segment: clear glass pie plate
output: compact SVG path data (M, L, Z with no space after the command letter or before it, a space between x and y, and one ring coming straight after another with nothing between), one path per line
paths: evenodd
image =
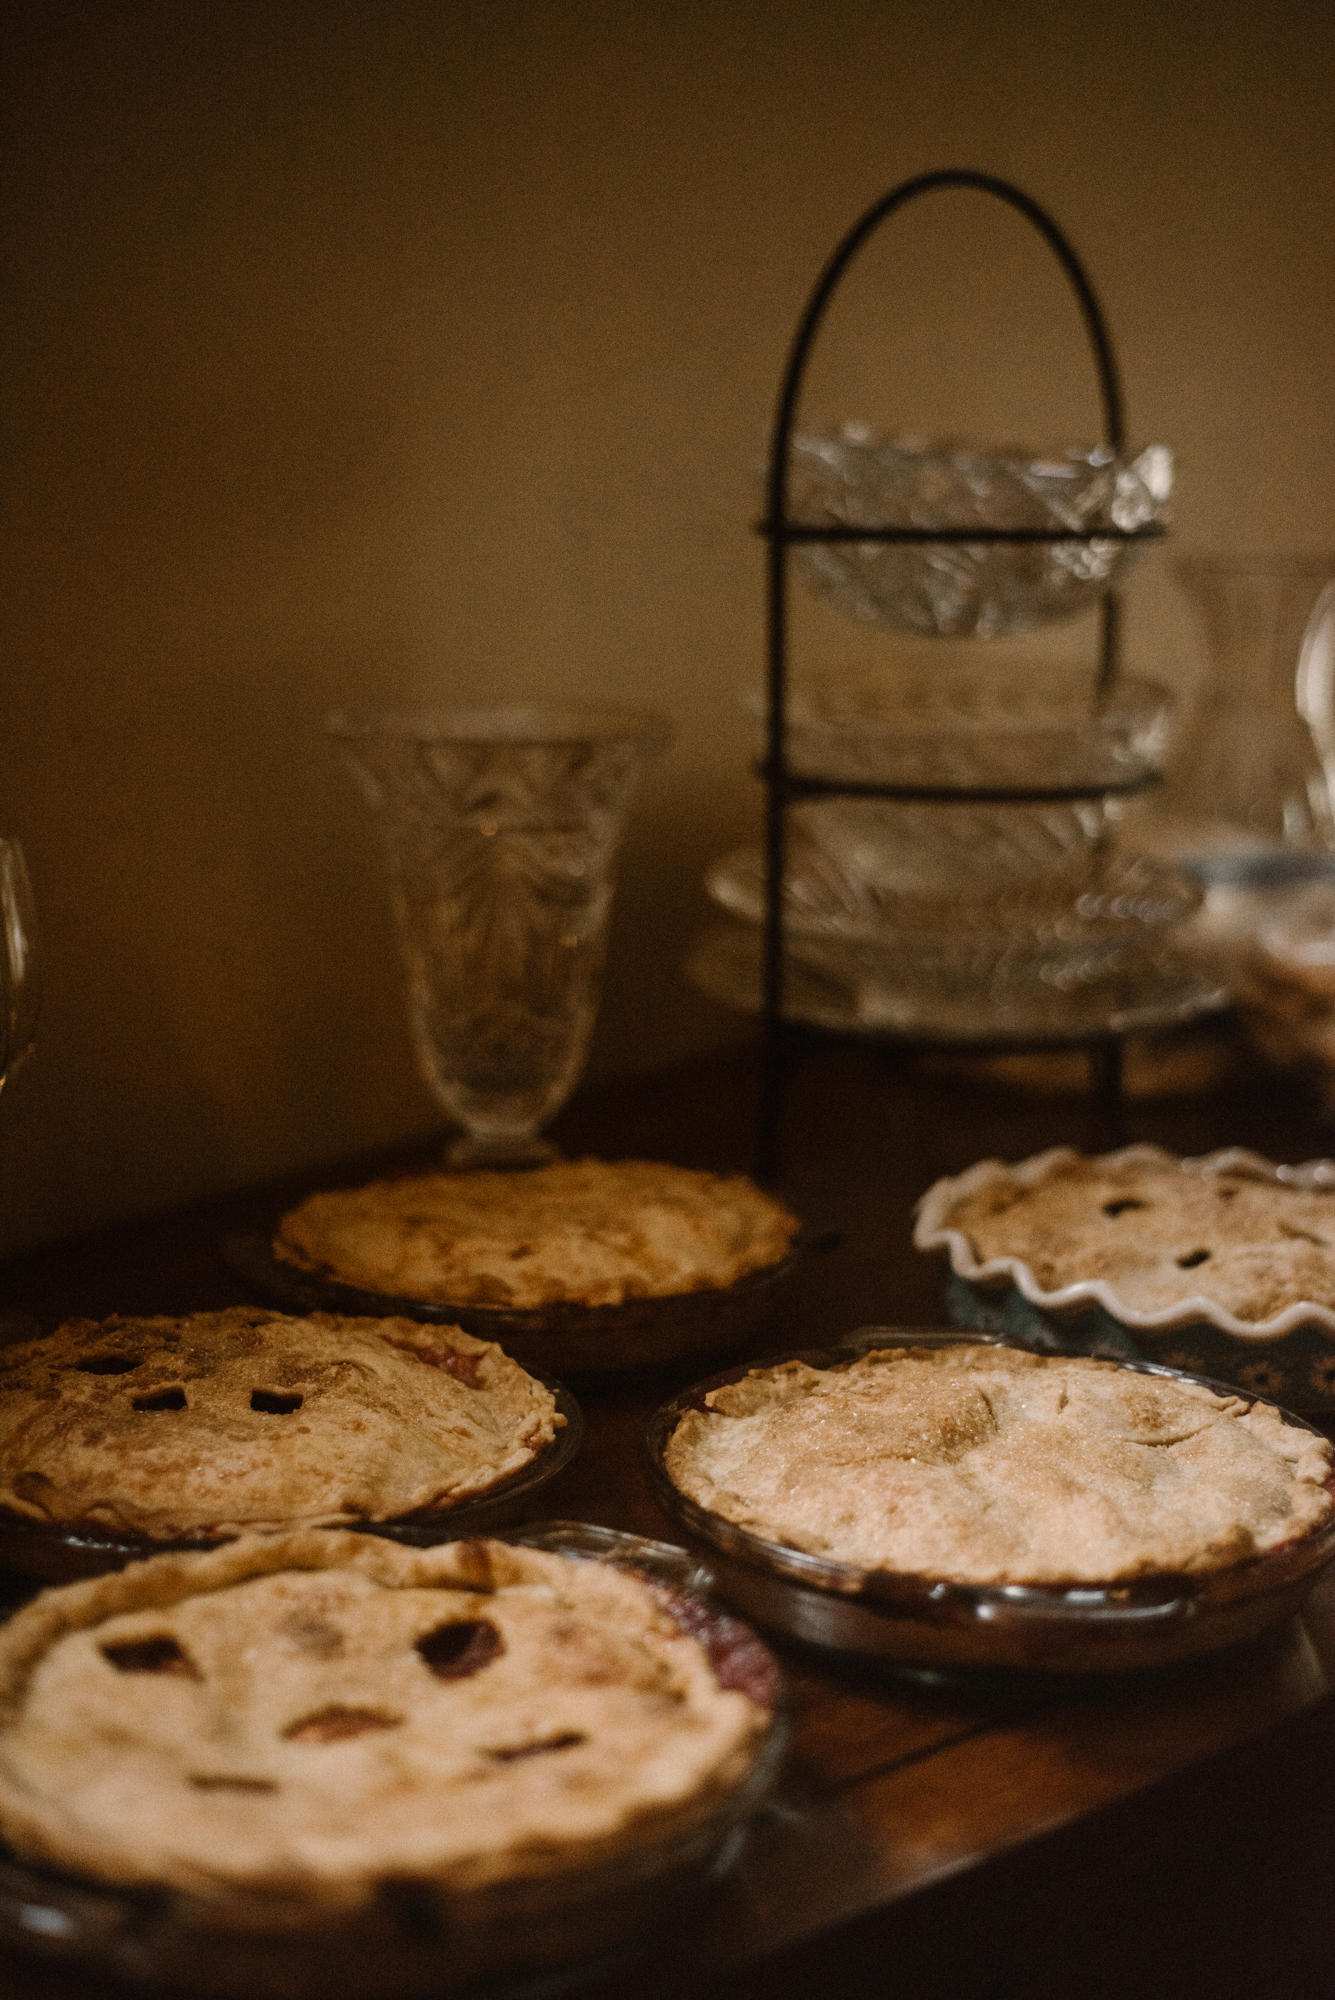
M711 1571L680 1548L601 1527L557 1521L517 1531L508 1539L579 1561L611 1562L644 1578L679 1625L705 1645L720 1684L746 1694L768 1717L749 1766L728 1794L710 1801L696 1821L647 1838L631 1829L619 1854L450 1896L426 1882L388 1882L374 1905L342 1916L335 1911L313 1925L299 1898L255 1898L252 1929L219 1926L205 1902L180 1891L129 1891L27 1862L0 1845L0 1942L59 1969L193 1995L255 1995L261 2000L385 2000L422 1993L448 2000L538 2000L600 1979L635 1978L637 1965L666 1939L738 1860L746 1821L761 1808L776 1783L788 1741L787 1709L778 1670L766 1646L713 1599Z
M685 1389L654 1414L645 1439L650 1481L659 1504L690 1545L704 1549L721 1594L749 1620L827 1653L929 1674L955 1671L1033 1675L1104 1675L1169 1665L1240 1643L1295 1612L1335 1553L1335 1514L1307 1533L1250 1561L1203 1573L1155 1576L1125 1587L975 1586L940 1577L873 1569L812 1554L763 1537L698 1504L678 1488L663 1463L667 1445L684 1411L703 1408L708 1392L758 1370L798 1359L815 1368L841 1369L875 1349L1025 1344L985 1333L879 1327L863 1329L836 1347L803 1351L733 1368ZM1125 1362L1132 1371L1199 1384L1230 1397L1236 1390L1150 1362ZM1285 1420L1306 1431L1314 1428L1285 1410Z
M1046 453L880 434L866 424L849 423L837 430L811 430L792 437L789 512L794 523L826 528L1009 529L1070 532L1093 539L1043 542L814 542L795 545L795 564L812 592L859 619L928 635L996 637L1021 633L1039 624L1068 617L1092 605L1123 570L1136 545L1097 531L1152 529L1163 524L1173 484L1173 456L1164 446L1151 446L1129 460L1104 447L1068 446Z

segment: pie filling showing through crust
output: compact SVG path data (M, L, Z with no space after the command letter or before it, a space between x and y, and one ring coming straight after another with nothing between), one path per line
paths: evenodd
M405 1319L294 1318L258 1309L241 1308L189 1316L70 1321L54 1334L0 1350L0 1513L59 1528L109 1531L161 1541L231 1535L250 1529L396 1520L429 1513L484 1494L529 1466L565 1423L551 1392L495 1346L454 1328L424 1327Z
M852 1565L973 1585L1116 1586L1148 1578L1224 1570L1289 1542L1326 1523L1335 1511L1331 1444L1261 1404L1099 1360L1042 1356L988 1345L932 1350L881 1349L842 1367L814 1368L799 1360L783 1362L708 1393L705 1409L685 1412L667 1445L665 1468L679 1490L701 1506L775 1543Z
M523 1171L438 1172L313 1195L282 1219L272 1248L279 1260L372 1293L432 1303L530 1310L559 1303L599 1306L725 1287L784 1260L800 1227L796 1217L742 1175L725 1176L653 1162L584 1159Z
M1302 1188L1239 1166L1205 1172L1155 1148L1139 1147L1103 1159L1053 1155L1050 1171L1035 1175L1003 1174L966 1192L944 1217L942 1226L962 1232L980 1263L1010 1257L1027 1264L1039 1289L1048 1293L1082 1281L1103 1280L1124 1307L1150 1313L1197 1296L1213 1301L1242 1321L1262 1323L1301 1301L1335 1307L1335 1190Z
M490 1542L461 1542L419 1551L349 1533L249 1536L211 1553L160 1555L117 1574L42 1594L0 1634L0 1834L19 1855L108 1885L168 1887L203 1900L221 1924L303 1926L416 1882L458 1894L592 1864L696 1825L729 1798L753 1766L771 1714L686 1631L650 1585L609 1565Z

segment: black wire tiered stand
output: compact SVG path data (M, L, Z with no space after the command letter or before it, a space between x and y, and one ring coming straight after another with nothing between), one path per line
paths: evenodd
M1090 528L871 526L794 521L789 512L790 458L795 415L811 349L833 295L856 254L879 225L916 198L933 191L959 189L992 195L1026 217L1048 244L1076 295L1099 378L1105 445L1119 456L1125 443L1120 381L1103 312L1085 271L1061 230L1036 201L1003 179L971 170L943 169L902 182L868 209L843 238L818 278L795 334L781 386L767 478L767 513L758 530L768 541L768 656L766 745L759 771L767 787L762 975L764 1055L756 1150L757 1177L773 1180L779 1167L782 1098L795 1042L835 1031L790 1018L785 1010L784 884L786 880L787 808L795 801L823 796L863 796L895 801L1003 804L1069 802L1137 791L1157 781L1152 772L1111 784L1024 788L1009 786L949 787L836 779L795 773L787 757L789 551L802 543L1078 543L1140 541L1165 533L1158 520L1120 529L1110 522ZM1096 1105L1113 1140L1121 1136L1123 1030L941 1040L878 1028L875 1039L906 1049L966 1048L971 1052L1082 1047L1088 1051ZM1120 651L1120 604L1115 590L1107 585L1099 600L1100 640L1096 704L1104 705L1116 686Z

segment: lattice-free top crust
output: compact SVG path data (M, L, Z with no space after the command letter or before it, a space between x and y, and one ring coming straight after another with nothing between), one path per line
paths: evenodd
M480 1495L530 1464L564 1422L550 1391L492 1344L453 1328L423 1327L406 1320L347 1319L320 1313L297 1319L261 1309L242 1308L187 1316L70 1321L52 1335L0 1351L0 1509L35 1522L126 1532L160 1541L233 1534L252 1528L391 1521Z
M290 1928L369 1901L383 1884L423 1883L462 1893L509 1879L551 1875L692 1825L745 1777L771 1718L746 1694L721 1687L703 1646L684 1632L647 1585L608 1566L485 1541L413 1550L359 1535L303 1533L244 1539L212 1554L159 1556L116 1575L45 1594L11 1621L0 1638L0 1834L21 1854L106 1883L164 1886L204 1899L217 1923Z
M282 1219L273 1247L277 1256L297 1266L371 1292L430 1303L529 1309L564 1301L594 1306L722 1288L784 1259L799 1228L796 1218L742 1175L724 1176L653 1162L584 1159L521 1172L439 1172L314 1195Z
M1335 1337L1335 1167L1325 1160L1284 1168L1240 1147L1183 1160L1153 1145L1136 1145L1093 1159L1059 1147L1012 1165L993 1160L936 1183L920 1200L913 1241L918 1249L946 1249L958 1276L987 1287L1012 1281L1031 1304L1053 1311L1096 1303L1133 1330L1158 1331L1202 1320L1237 1338L1261 1344L1310 1324Z
M677 1487L697 1504L766 1539L850 1565L975 1585L1106 1585L1225 1569L1304 1535L1332 1517L1331 1445L1264 1405L1214 1394L1204 1386L1086 1358L1043 1357L991 1345L935 1350L877 1350L845 1368L815 1368L793 1359L709 1392L705 1408L684 1413L664 1453L666 1470Z

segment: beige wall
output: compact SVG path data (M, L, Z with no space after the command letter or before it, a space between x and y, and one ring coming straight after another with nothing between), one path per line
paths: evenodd
M596 1068L646 1067L748 1031L682 985L676 967L702 908L701 867L757 821L738 691L758 677L762 637L753 476L793 320L823 257L855 214L897 179L937 164L970 164L1018 179L1066 225L1103 291L1122 359L1133 435L1178 447L1181 543L1278 549L1335 545L1335 13L1324 0L1108 0L1100 7L990 0L325 0L29 0L6 31L4 673L0 825L25 839L41 907L49 986L39 1054L0 1107L5 1243L24 1243L429 1127L435 1114L410 1062L388 921L364 810L317 728L330 705L557 691L653 702L676 716L678 742L643 787L627 855ZM1038 247L1004 210L954 196L883 234L848 293L812 384L811 409L1044 440L1090 433L1098 415L1073 313ZM1190 680L1196 659L1188 618L1157 556L1137 579L1130 620L1133 664ZM811 619L808 643L831 652L839 627Z

